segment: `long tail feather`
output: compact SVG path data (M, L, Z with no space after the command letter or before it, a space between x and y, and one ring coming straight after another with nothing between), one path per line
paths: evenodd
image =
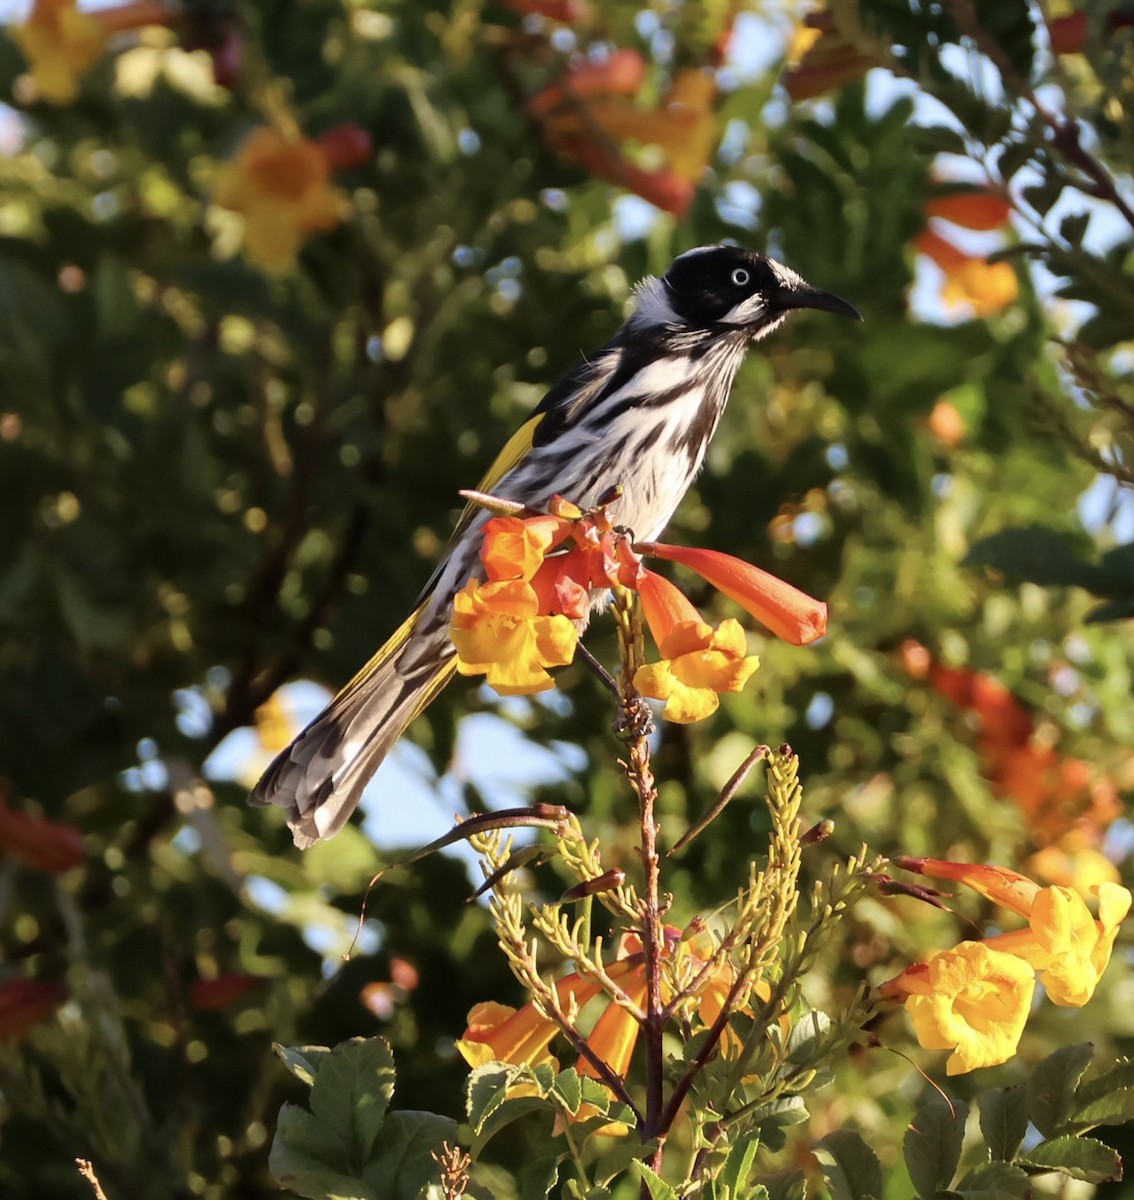
M454 652L445 626L425 634L415 630L425 605L416 610L361 671L270 765L250 796L253 804L285 807L296 847L305 849L337 832L356 809L364 787L403 731L449 682L455 670Z

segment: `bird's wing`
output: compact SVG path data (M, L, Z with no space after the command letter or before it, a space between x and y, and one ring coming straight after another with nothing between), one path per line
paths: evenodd
M489 493L498 481L522 460L530 450L533 444L537 428L544 419L545 413L537 411L532 414L511 436L477 486L476 491ZM467 528L474 514L481 507L470 502L465 507L451 537L451 541L456 541Z

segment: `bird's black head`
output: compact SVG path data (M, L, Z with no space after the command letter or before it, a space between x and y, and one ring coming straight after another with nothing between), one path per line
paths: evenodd
M694 329L745 330L756 338L779 324L790 310L798 308L816 308L860 319L858 311L837 296L812 287L793 271L753 250L721 244L688 251L675 260L662 280L667 305L683 324Z

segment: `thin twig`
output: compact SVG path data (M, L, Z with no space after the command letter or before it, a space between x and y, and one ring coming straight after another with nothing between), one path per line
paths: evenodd
M82 1158L76 1158L75 1161L81 1176L88 1181L97 1200L108 1200L106 1194L101 1185L92 1162Z

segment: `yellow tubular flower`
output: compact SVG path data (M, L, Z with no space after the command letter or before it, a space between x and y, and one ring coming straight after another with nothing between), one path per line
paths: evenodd
M315 141L301 137L289 138L269 127L258 127L247 137L234 159L220 170L214 185L215 203L245 216L244 251L247 259L273 272L291 268L305 240L311 233L329 230L341 221L350 208L345 194L330 184L330 164L324 151Z
M746 655L747 645L743 629L735 619L725 619L716 630L701 621L684 621L675 626L659 645L663 661L642 667L635 673L634 686L646 696L665 701L664 718L677 723L691 723L711 715L719 706L718 692L740 692L759 665L758 657Z
M101 23L92 16L77 11L75 0L37 0L27 20L13 29L13 36L29 63L30 72L41 97L52 104L64 105L74 101L78 93L80 79L102 55L107 39L107 32Z
M572 660L579 633L566 616L540 616L537 594L530 584L520 579L482 584L471 581L455 596L450 634L457 651L457 670L465 676L484 674L489 685L502 695L531 694L552 688L554 681L545 668L564 665Z
M998 951L1017 955L1041 973L1040 978L1052 1002L1060 1006L1081 1007L1089 1001L1109 961L1119 925L1129 912L1132 898L1128 889L1113 883L1104 883L1091 890L1098 898L1099 919L1093 917L1081 896L1068 887L1053 886L1039 890L1029 913L1029 928L992 937L985 943Z
M1021 958L989 948L986 943L964 942L935 956L926 963L917 964L883 987L884 994L903 998L920 1044L924 1049L953 1051L946 1063L946 1074L955 1075L1008 1061L1015 1052L1025 1024L1035 986L1034 972Z

